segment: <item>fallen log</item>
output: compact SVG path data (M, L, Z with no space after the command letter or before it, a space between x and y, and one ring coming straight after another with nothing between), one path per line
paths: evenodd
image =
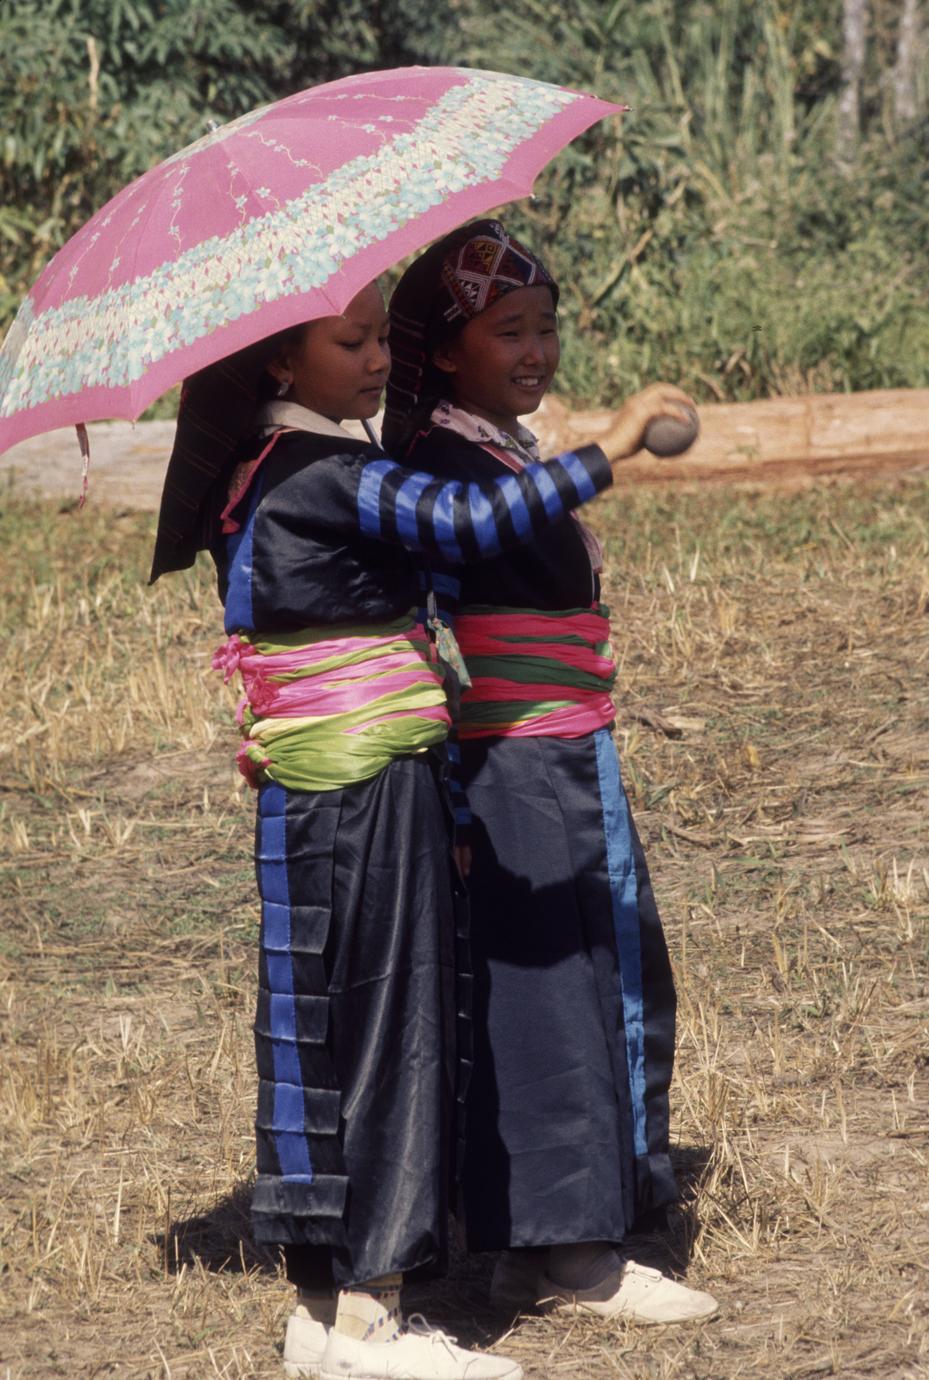
M617 485L678 484L686 481L797 487L828 477L890 473L929 467L929 389L777 398L738 404L713 404L700 407L701 435L686 455L664 460L642 451L615 469ZM94 424L90 429L92 457L89 485L92 499L129 508L157 509L174 427L170 420L132 424L120 422ZM81 492L80 459L73 428L34 437L0 455L0 472L17 491L47 494L75 501ZM528 422L539 437L543 454L551 455L605 432L613 415L607 410L572 411L562 399L551 394Z
M894 471L929 466L929 389L925 390L878 390L860 393L776 398L747 403L705 405L699 408L702 433L686 455L662 460L642 451L616 468L616 484L678 483L683 480L788 484L810 482L821 476ZM550 454L601 434L610 426L610 411L571 411L558 396L548 396L529 423L540 438L543 454Z

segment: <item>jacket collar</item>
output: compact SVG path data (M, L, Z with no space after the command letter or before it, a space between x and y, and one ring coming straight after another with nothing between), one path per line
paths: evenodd
M281 428L295 429L325 436L351 440L356 439L338 423L322 415L295 402L286 400L273 400L262 407L258 420L264 435Z

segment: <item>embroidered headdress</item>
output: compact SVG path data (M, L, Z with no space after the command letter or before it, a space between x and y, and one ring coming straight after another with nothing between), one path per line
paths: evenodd
M417 418L443 395L442 376L430 360L432 350L452 337L463 326L512 291L523 287L548 286L557 305L559 288L540 260L494 220L478 220L460 228L435 244L406 270L391 299L389 335L392 363L387 389L382 443L399 459Z

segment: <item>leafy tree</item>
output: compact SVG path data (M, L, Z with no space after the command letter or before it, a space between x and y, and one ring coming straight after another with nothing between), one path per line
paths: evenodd
M438 5L424 12L414 0L383 0L375 5L356 0L301 0L253 5L247 0L23 0L0 0L0 126L4 131L0 177L0 318L8 318L25 288L51 254L88 216L126 183L164 157L204 133L212 120L221 123L263 103L353 71L445 58L454 22Z
M0 0L0 323L7 318L52 251L123 184L206 129L267 101L348 72L403 64L451 62L511 71L588 90L633 106L630 115L601 123L565 151L539 180L535 201L507 209L507 219L549 257L563 285L565 356L560 385L587 399L609 400L657 374L676 377L704 397L747 397L770 392L925 383L929 377L929 141L922 65L900 70L900 44L911 31L924 42L926 0L868 0L870 27L858 84L860 141L853 176L836 168L836 118L842 87L842 0L524 0L501 16L495 0L453 0L442 6L411 0Z
M929 270L918 248L929 235L929 168L920 150L926 135L919 122L893 135L875 86L874 52L892 53L901 0L885 0L863 74L861 162L852 181L840 173L834 157L836 107L841 85L841 0L570 0L526 0L502 29L492 21L490 0L461 0L466 59L585 89L633 106L629 116L603 122L561 156L539 182L534 203L507 211L507 218L545 251L562 282L565 324L562 384L581 397L611 400L659 373L680 379L700 397L748 397L773 392L921 384L929 378Z

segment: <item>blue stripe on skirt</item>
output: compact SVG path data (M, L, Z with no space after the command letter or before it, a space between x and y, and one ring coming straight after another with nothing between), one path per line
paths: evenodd
M271 996L269 1004L272 1054L275 1086L273 1117L274 1141L284 1180L312 1183L313 1175L306 1138L303 1081L297 1044L296 1007L291 950L291 912L287 869L285 789L275 784L263 785L259 793L259 862L263 915L262 941Z
M613 919L618 955L631 1095L635 1152L637 1156L647 1156L644 1010L637 885L629 811L621 780L617 752L610 729L604 728L595 732L596 757L603 811Z

